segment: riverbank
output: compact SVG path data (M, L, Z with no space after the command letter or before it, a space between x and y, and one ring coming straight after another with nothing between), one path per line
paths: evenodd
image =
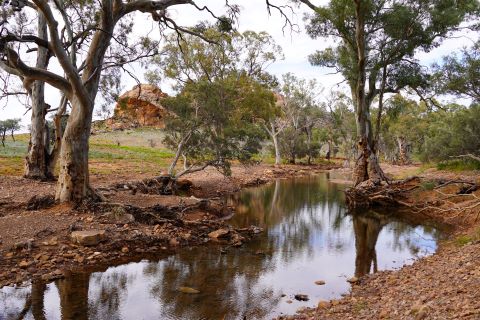
M244 187L259 185L278 178L308 175L338 167L329 163L315 166L280 166L258 165L249 167L233 166L231 177L224 177L212 168L187 176L182 184L190 189L181 196L155 194L154 185L144 189L135 187L151 183L147 175L109 174L92 176L92 185L108 200L103 204L92 204L74 208L64 205L55 205L50 201L56 185L50 182L35 182L17 177L1 177L0 189L0 287L19 283L31 279L41 279L47 281L63 277L66 271L102 265L108 265L149 254L160 253L164 254L177 248L215 242L230 246L238 246L262 230L254 227L242 229L231 228L222 219L232 213L224 204L223 197Z
M392 177L406 177L406 172L419 177L411 189L402 195L409 213L417 218L451 225L451 234L448 240L441 242L438 251L433 255L419 260L410 265L394 271L382 271L364 276L352 285L351 291L340 300L319 301L317 308L301 309L296 315L284 316L278 319L480 319L480 250L480 207L479 202L480 190L468 190L468 186L480 183L480 176L478 172L469 172L455 173L430 169L420 173L418 167L387 166L383 169Z

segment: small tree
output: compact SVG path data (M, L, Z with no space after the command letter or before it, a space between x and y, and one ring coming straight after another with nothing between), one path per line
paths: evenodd
M175 35L168 38L165 48L166 56L153 58L153 63L159 67L160 71L154 70L147 71L147 78L152 82L156 82L159 75L164 75L175 81L174 88L181 92L175 97L164 99L163 103L171 112L166 121L167 136L165 140L166 144L177 151L168 171L169 175L177 177L193 171L202 170L208 166L214 166L222 170L225 174L229 174L229 161L235 159L246 162L259 147L264 135L258 124L275 108L273 94L269 89L276 80L263 70L271 63L275 61L280 51L268 34L248 31L241 34L234 32L228 35L220 33L215 27L204 26L204 34L216 44L209 44L196 37L187 35L179 39ZM191 162L182 172L175 174L174 170L178 161L182 156Z
M13 118L15 119L11 119L5 120L6 125L7 129L10 133L13 141L15 141L14 133L19 130L21 129L21 119L19 118Z
M0 133L2 137L2 144L4 148L5 146L5 141L7 133L10 133L13 141L15 141L14 133L19 130L21 129L21 119L17 118L15 119L11 119L1 120L0 123Z
M230 175L230 161L235 160L242 162L248 162L254 154L258 152L264 137L261 129L256 123L256 108L259 104L251 104L250 99L242 99L246 93L250 97L256 97L268 91L248 77L234 74L224 79L213 81L199 81L186 85L180 94L174 97L164 99L163 104L171 113L166 120L166 137L164 141L166 145L176 150L175 156L169 168L168 173L172 177L177 178L186 174L202 170L209 166L213 166L226 175ZM181 171L175 174L175 166L182 155L191 162ZM272 103L272 95L264 94L265 99L264 103Z

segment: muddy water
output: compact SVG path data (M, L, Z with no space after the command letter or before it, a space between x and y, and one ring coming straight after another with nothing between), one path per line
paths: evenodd
M73 274L65 279L47 285L36 283L23 288L5 288L0 291L0 319L18 319L22 313L25 319L244 319L269 319L281 313L294 313L299 307L315 305L319 300L337 298L349 290L348 278L379 270L394 269L435 251L440 232L432 226L419 225L394 216L390 213L370 211L348 214L344 206L343 185L329 181L329 175L277 181L269 185L245 190L229 199L230 204L236 206L237 212L230 222L237 226L259 225L265 232L240 249L231 248L223 252L216 246L181 250L177 254L154 261L144 261L112 267L103 272ZM199 290L198 294L178 293L178 287L190 287ZM307 294L311 300L304 302L294 300L294 294ZM315 285L318 280L325 281L325 285Z

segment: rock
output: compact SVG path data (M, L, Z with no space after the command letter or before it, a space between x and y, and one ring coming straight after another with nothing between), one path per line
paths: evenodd
M178 242L177 238L171 238L169 242L170 245L173 246L178 246L179 244L179 240Z
M124 253L128 253L129 252L129 248L127 247L122 247L121 252Z
M141 84L133 87L132 90L128 91L120 96L114 110L114 114L113 118L108 119L103 123L108 127L115 130L120 130L142 126L148 126L160 128L164 128L164 118L168 115L168 111L161 105L162 98L168 96L164 93L156 86L147 84ZM152 140L151 147L156 142Z
M288 300L287 299L286 303L290 304L294 302L292 300Z
M209 238L216 239L226 236L230 231L228 228L222 228L217 230L216 230L209 233L208 236Z
M106 237L105 230L90 230L86 231L75 231L71 233L71 238L74 243L85 246L93 246L106 239Z
M124 212L117 211L113 211L104 214L100 217L108 223L114 224L118 224L123 225L131 223L135 221L135 220L134 216L128 213Z
M429 309L427 305L422 305L415 317L415 320L419 320L423 319L427 317L428 309Z
M309 301L309 299L308 295L302 294L295 294L294 297L296 300L301 301Z
M316 283L314 284L319 285L325 285L325 281L321 280L319 280L314 282Z
M412 308L410 312L410 314L411 314L415 315L415 319L418 320L424 319L427 315L427 314L429 307L429 306L425 304L421 304L420 302L417 302Z
M179 287L178 290L180 292L190 294L196 294L200 293L200 291L190 287Z
M193 185L193 184L190 180L184 179L179 179L181 180L177 180L176 185L177 190L184 191L188 191Z
M330 302L326 301L319 301L317 305L317 308L320 309L326 309L330 307Z
M30 266L30 262L25 261L27 260L22 260L18 265L20 268L25 269Z
M354 276L355 277L353 277L349 279L347 279L347 283L348 282L352 284L356 283L360 280L358 278Z
M308 310L308 308L304 306L301 307L296 310L296 313L300 314L303 313Z

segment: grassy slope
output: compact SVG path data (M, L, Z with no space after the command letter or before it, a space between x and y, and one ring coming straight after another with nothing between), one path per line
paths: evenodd
M92 136L90 142L90 169L92 173L105 173L146 172L157 173L165 169L173 156L173 152L165 148L162 143L163 135L160 130L144 128L140 129L102 133ZM23 175L23 159L26 153L28 145L28 134L16 135L16 142L12 141L11 137L7 138L5 148L0 145L0 175Z

